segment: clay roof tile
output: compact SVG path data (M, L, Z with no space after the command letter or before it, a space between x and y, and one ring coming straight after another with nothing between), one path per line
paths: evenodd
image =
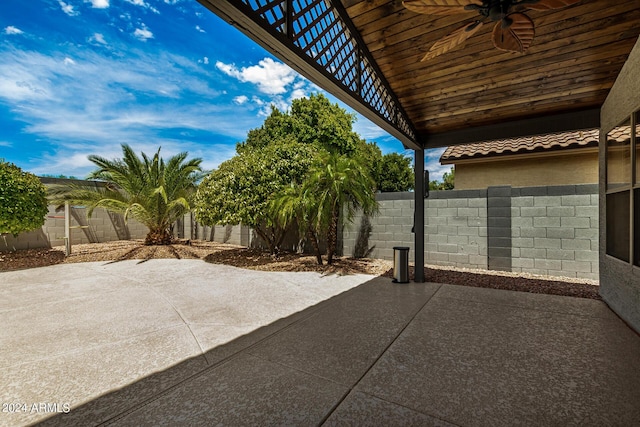
M440 162L444 164L451 164L458 160L476 158L482 158L523 153L539 152L589 147L597 147L599 138L599 129L594 129L587 130L522 137L451 146L447 148L440 158ZM628 137L628 129L618 128L609 135L617 141Z

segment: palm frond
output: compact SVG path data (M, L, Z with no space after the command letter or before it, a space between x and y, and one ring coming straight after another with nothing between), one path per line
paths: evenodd
M191 202L195 194L197 181L202 178L201 158L187 160L188 153L184 152L171 157L166 163L160 156L160 147L151 158L144 153L139 158L129 145L122 143L123 159L110 160L99 156L92 155L88 157L98 168L89 175L104 182L95 188L70 185L51 189L48 196L52 202L64 204L65 202L87 205L89 215L97 207L124 214L125 218L133 217L154 231L166 229L178 218L190 210Z

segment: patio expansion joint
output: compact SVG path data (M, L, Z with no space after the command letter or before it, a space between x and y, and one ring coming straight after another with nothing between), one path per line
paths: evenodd
M200 354L203 356L205 355L205 351L202 344L194 332L191 327L191 323L186 320L185 316L181 312L173 303L173 302L157 289L141 281L137 281L142 284L149 290L150 290L157 295L169 305L181 320L188 329L195 342L200 350Z
M344 401L348 395L354 391L354 390L364 378L373 368L409 326L428 304L438 293L442 287L442 285L438 284L439 285L435 292L420 306L402 328L382 351L365 371L356 381L353 385L350 386L346 392L336 404L334 405L320 422L319 425L324 425L328 419ZM374 395L376 399L386 400ZM421 412L411 408L407 408L417 412ZM434 416L430 414L424 414L432 417ZM394 404L394 402L388 402Z
M84 349L73 349L66 351L50 354L46 356L33 359L15 364L4 365L0 364L0 371L4 369L30 365L36 363L43 362L63 356L86 353L98 349L105 347L109 347L114 345L146 336L156 334L159 332L167 330L180 328L184 326L176 322L176 324L170 325L138 334L130 335L126 338L113 341L104 342L83 348Z
M49 300L36 302L29 304L18 306L6 308L0 308L0 315L9 313L14 312L18 312L27 308L33 310L40 306L49 306L57 304L70 302L82 300L90 300L98 298L96 297L116 293L122 291L119 289L109 290L101 291L90 296L82 295L61 299Z

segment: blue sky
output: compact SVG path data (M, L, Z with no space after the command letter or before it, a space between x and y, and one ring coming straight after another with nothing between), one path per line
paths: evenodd
M154 153L160 145L164 157L186 150L194 157L201 157L205 168L212 169L234 155L236 142L244 140L249 129L261 126L272 104L286 110L293 99L323 91L194 0L3 0L0 4L0 157L36 174L84 176L94 168L87 158L90 153L112 158L121 157L120 143L128 143L138 152ZM376 141L384 153L393 152L413 154L397 140L360 115L353 128L367 141ZM443 150L428 150L425 157L433 180L449 169L436 162Z

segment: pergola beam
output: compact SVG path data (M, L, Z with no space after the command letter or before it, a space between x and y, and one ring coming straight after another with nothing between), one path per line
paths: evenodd
M402 142L405 147L417 150L424 149L417 139L415 129L346 13L339 0L306 0L304 10L297 1L287 0L197 0L202 4L271 52L298 72L342 101ZM340 40L335 40L332 31L342 34Z

